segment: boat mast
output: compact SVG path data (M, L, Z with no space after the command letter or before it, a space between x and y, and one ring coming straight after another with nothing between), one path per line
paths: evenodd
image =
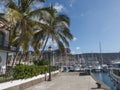
M101 43L102 42L99 42L99 46L100 52L100 59L102 65L103 63L103 59L102 54Z

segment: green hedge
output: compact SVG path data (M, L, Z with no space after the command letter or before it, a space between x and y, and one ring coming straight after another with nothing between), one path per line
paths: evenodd
M48 60L43 59L41 60L34 61L34 64L38 66L44 65L48 65L49 64Z
M28 78L39 75L40 74L45 74L43 73L48 72L48 68L49 70L48 66L41 66L31 65L27 66L29 65L18 65L14 67L13 72L13 78L16 79L24 79ZM57 70L57 67L51 67L51 71L53 71Z
M41 66L29 65L31 66L25 65L17 65L13 70L13 75L14 79L19 79L28 78L39 75L40 74L42 74L48 71L48 67L46 66Z

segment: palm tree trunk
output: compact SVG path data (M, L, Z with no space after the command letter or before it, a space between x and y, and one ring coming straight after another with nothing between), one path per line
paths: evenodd
M21 57L20 57L18 65L19 64L20 66L23 56L25 55L21 53Z
M17 50L15 57L13 58L12 67L13 68L17 57L19 52L19 50L20 46L19 48L20 44L19 43L16 47L16 52Z
M42 50L39 57L40 61L42 59L42 55L47 43L49 38L49 35L48 35L45 41L45 45L44 43L43 48Z
M29 52L27 53L26 51L25 56L25 63L26 61L29 62L27 57Z
M14 67L15 61L18 55L18 52L16 52L15 56L14 56L12 64L12 69Z

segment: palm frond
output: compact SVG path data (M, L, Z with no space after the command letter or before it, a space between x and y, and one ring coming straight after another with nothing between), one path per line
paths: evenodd
M16 23L18 22L16 21L20 21L23 17L23 15L19 12L13 9L9 8L8 9L8 14L7 12L6 16L8 20L9 21L15 24Z
M6 7L7 5L7 7L15 10L20 12L20 10L18 6L17 6L15 1L13 0L8 0Z
M59 37L61 40L65 45L65 46L69 47L69 43L65 36L64 36L60 34L59 33Z
M57 45L60 51L63 52L65 47L64 48L64 44L57 38L55 40L57 43Z
M73 36L68 28L64 28L64 29L61 33L67 38L70 40L74 39L73 38Z
M62 21L63 23L63 21L67 23L69 26L70 24L70 20L68 16L63 14L61 14L57 16L56 19L57 24L58 23Z
M44 20L48 22L50 22L51 18L52 20L52 14L50 13L54 11L50 10L52 11L48 11L51 9L47 8L40 8L42 9L37 9L33 11L30 12L28 16L29 17L34 17L38 19L38 22L40 20Z
M6 18L5 19L5 14L1 13L0 14L0 21L6 25L7 26L8 26L8 22Z

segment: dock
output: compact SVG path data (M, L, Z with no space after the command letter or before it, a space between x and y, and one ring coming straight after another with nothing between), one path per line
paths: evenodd
M52 78L52 81L45 81L34 86L30 86L32 87L25 89L28 90L103 90L105 89L97 88L96 81L89 75L85 75L83 76L79 75L79 72L61 72L63 73L59 73L59 75L54 78Z

